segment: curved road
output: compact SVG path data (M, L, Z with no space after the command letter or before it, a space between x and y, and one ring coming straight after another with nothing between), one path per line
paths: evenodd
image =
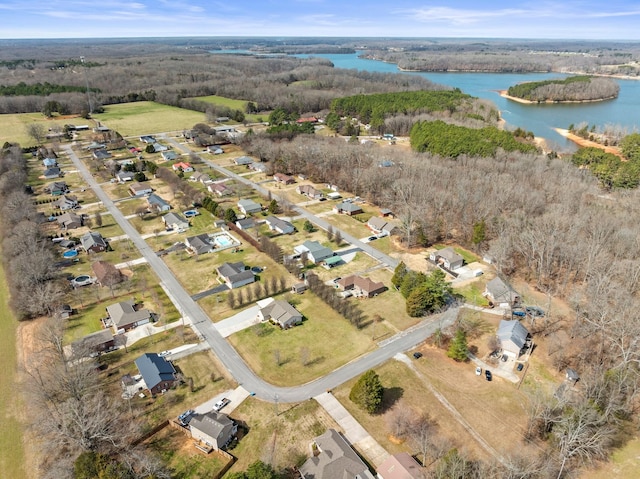
M69 145L64 145L64 149L87 183L92 189L159 277L166 291L182 316L189 319L195 331L202 336L223 364L238 383L261 399L272 402L277 401L285 403L303 401L333 388L393 357L397 353L407 350L419 344L432 334L438 328L443 328L454 322L457 316L457 309L452 309L438 316L431 317L409 330L402 332L387 340L376 350L355 360L323 377L307 384L286 388L273 386L259 378L246 364L238 353L220 334L214 324L206 314L184 289L168 267L155 253L102 189L83 163Z

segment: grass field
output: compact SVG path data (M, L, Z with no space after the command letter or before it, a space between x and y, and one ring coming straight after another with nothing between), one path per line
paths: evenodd
M112 129L117 130L122 136L137 136L152 133L181 130L191 128L196 124L205 120L205 115L202 113L152 102L140 102L128 103L106 106L104 113L94 115L95 119Z
M0 424L0 466L1 476L9 478L22 479L27 477L24 468L24 449L22 439L22 425L14 411L21 409L19 396L15 394L16 388L17 353L16 348L16 333L17 323L10 311L8 305L9 295L4 273L0 268L0 306L4 312L0 317L0 362L2 369L0 376L0 391L4 391L0 396L0 416L2 420Z
M55 117L50 119L45 117L42 113L25 113L21 114L0 114L0 145L7 141L12 142L18 142L23 147L33 146L37 143L27 134L27 125L34 123L39 123L43 124L46 130L55 126L62 128L65 124L72 123L80 123L87 124L87 120L80 118Z
M224 106L228 108L245 112L248 101L232 99L215 95L209 95L211 96L193 97L192 99L220 106ZM265 121L269 118L269 112L259 114L251 114L245 113L245 119L250 122Z

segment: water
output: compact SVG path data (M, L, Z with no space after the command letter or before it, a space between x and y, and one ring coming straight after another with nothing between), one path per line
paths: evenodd
M442 73L420 72L400 72L396 65L373 60L359 58L357 54L336 54L294 55L301 58L315 57L328 59L338 68L354 69L366 71L399 73L422 76L433 82L459 88L470 95L492 101L501 112L502 116L509 126L522 128L546 139L551 147L557 150L573 150L576 146L554 131L554 128L566 128L572 124L577 125L582 122L601 127L608 125L619 125L625 127L629 133L640 129L640 80L616 80L620 86L620 93L617 99L594 103L527 105L502 98L497 92L520 82L566 77L567 75L555 73L506 74L494 73Z

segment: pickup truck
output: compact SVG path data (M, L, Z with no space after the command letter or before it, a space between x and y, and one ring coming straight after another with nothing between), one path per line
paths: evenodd
M220 399L219 401L214 404L213 409L214 411L218 412L228 404L230 403L230 401L227 397Z

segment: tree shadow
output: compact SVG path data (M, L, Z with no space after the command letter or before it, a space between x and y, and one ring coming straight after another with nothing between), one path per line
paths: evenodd
M404 389L400 387L393 387L389 388L385 388L383 392L383 396L382 403L380 410L381 414L385 412L392 408L404 395Z
M306 367L311 366L322 363L325 359L325 357L323 356L319 356L309 361L305 364Z

